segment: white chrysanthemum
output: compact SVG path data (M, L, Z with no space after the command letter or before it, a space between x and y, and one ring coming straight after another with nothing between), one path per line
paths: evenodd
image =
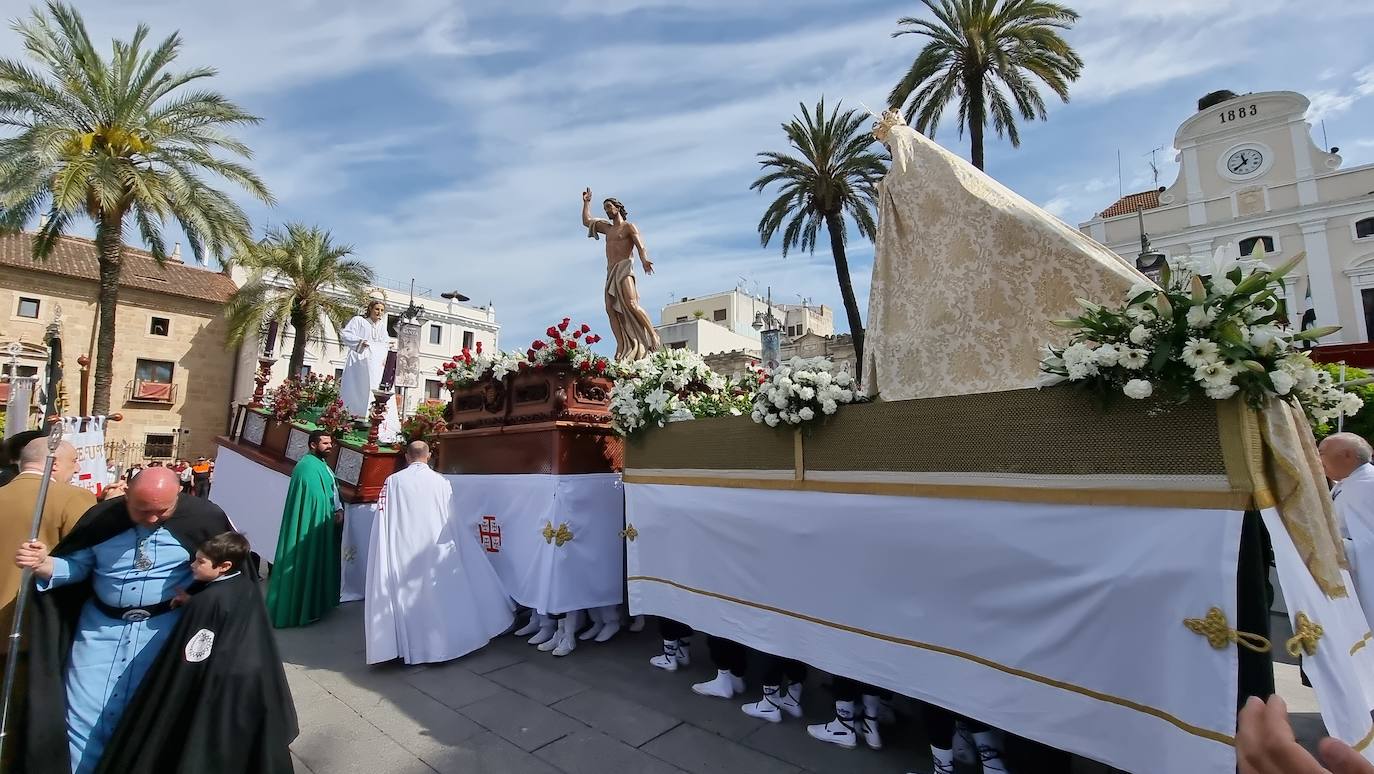
M822 412L827 415L835 414L839 405L834 401L827 400L822 402Z
M808 421L814 418L815 414L813 410L809 407L802 407L798 413L798 414L803 421Z
M1237 393L1239 389L1235 384L1226 384L1217 386L1209 386L1206 390L1206 395L1210 398L1219 400L1223 400L1231 397Z
M1122 348L1118 358L1118 365L1129 370L1137 370L1144 367L1148 362L1148 353L1146 350L1134 348Z
M834 383L841 387L848 387L852 382L852 378L847 371L842 371L834 377Z
M1123 393L1127 396L1134 399L1143 399L1149 397L1153 391L1153 385L1149 381L1142 379L1132 379L1125 384L1123 388Z
M1337 411L1346 416L1352 416L1360 411L1364 407L1364 402L1359 396L1354 393L1346 392L1342 398Z
M1273 383L1276 394L1281 395L1287 395L1293 389L1296 384L1296 379L1290 374L1281 370L1276 370L1268 374L1272 383Z
M779 424L780 420L778 415L774 413L770 413L765 416L764 422L770 427L775 427Z
M1129 332L1129 338L1132 343L1138 346L1142 346L1148 342L1153 336L1153 332L1144 325L1137 325Z
M829 385L833 382L834 378L828 371L822 371L816 374L816 385L819 387L824 387Z
M1205 328L1214 322L1217 315L1217 309L1198 305L1190 308L1186 316L1189 327L1196 329L1200 329Z
M1105 344L1094 351L1096 361L1100 367L1111 367L1117 365L1120 352L1116 346L1109 344Z
M1194 379L1208 388L1224 386L1230 383L1236 372L1233 368L1222 362L1211 362L1195 368L1194 373Z
M798 390L798 397L804 401L810 401L815 397L816 393L812 387L803 387Z
M848 389L845 389L840 391L838 402L844 403L848 403L852 402L854 395L852 391Z
M1182 360L1190 367L1195 368L1215 362L1218 358L1219 350L1217 343L1208 339L1196 338L1190 338L1182 351Z

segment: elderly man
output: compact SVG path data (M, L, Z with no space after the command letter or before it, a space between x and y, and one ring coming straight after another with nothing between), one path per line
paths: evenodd
M1357 595L1368 621L1374 624L1374 466L1370 465L1372 450L1368 441L1354 433L1338 433L1325 438L1319 446L1320 457L1327 477L1335 483L1332 494L1338 520L1346 545Z
M369 665L400 658L409 664L454 660L482 647L511 626L514 607L472 532L455 529L450 513L453 494L449 481L429 467L430 448L424 441L413 441L406 447L407 468L386 478L371 533L365 604L366 656Z
M25 749L28 772L72 771L76 774L93 772L127 705L181 614L171 604L178 590L191 585L190 563L197 544L232 528L225 514L210 501L181 494L178 476L169 468L149 468L130 484L127 496L104 501L90 510L77 526L50 551L44 541L23 542L16 555L16 565L32 569L37 580L29 677L31 702Z
M36 505L47 453L47 438L40 435L23 446L16 461L19 469L17 477L0 489L0 545L15 546L27 540L31 526L30 518ZM77 450L69 443L63 441L57 449L38 534L41 542L55 544L70 532L84 513L97 502L90 490L68 483L78 468ZM19 568L0 563L0 636L7 637L0 645L0 665L7 661L10 634L21 575ZM22 682L15 688L13 711L9 723L10 739L21 734L23 711L27 700ZM7 745L4 759L0 761L0 771L11 771L15 745ZM22 661L18 673L21 681L27 672ZM21 652L27 650L27 642L21 641Z

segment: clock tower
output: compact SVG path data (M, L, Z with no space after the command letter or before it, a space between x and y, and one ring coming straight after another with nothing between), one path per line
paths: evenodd
M1270 266L1303 252L1306 261L1286 279L1283 291L1292 324L1298 325L1304 310L1314 310L1317 325L1342 325L1342 330L1322 340L1323 344L1367 342L1374 336L1374 164L1343 168L1337 148L1324 149L1315 144L1305 116L1311 102L1302 95L1288 90L1247 94L1219 91L1200 98L1197 111L1180 124L1174 139L1179 175L1169 187L1127 195L1083 224L1079 228L1133 262L1141 250L1139 209L1153 248L1171 257L1210 258L1218 247L1227 247L1232 255L1249 256L1261 245Z

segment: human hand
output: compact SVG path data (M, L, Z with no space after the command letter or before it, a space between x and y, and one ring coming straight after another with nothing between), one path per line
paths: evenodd
M644 271L646 275L653 275L653 263L649 259L645 258L641 258L641 262L643 266Z
M1236 742L1238 769L1241 774L1374 774L1374 767L1358 753L1340 741L1329 738L1322 741L1320 749L1323 758L1330 768L1325 768L1300 745L1296 741L1288 719L1287 707L1281 697L1274 695L1266 702L1252 696L1240 712Z
M355 351L360 353L369 347L368 342L364 340L359 343Z
M169 604L174 610L185 604L191 599L191 595L184 589L179 589Z
M344 511L341 509L334 511L334 520L337 525L341 526L344 522Z
M16 553L15 564L22 569L30 569L37 575L44 578L52 577L52 563L48 553L47 545L39 541L27 541L21 545Z
M119 480L103 488L98 500L102 500L125 495L127 487L126 481Z
M592 194L591 190L588 186L582 193L582 201L585 203L590 203L592 199Z

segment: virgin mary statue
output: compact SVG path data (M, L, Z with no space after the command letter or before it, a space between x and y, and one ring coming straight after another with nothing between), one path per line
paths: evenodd
M384 302L378 299L371 299L363 315L354 316L343 329L340 336L345 352L345 362L340 386L341 396L349 412L365 419L369 416L373 400L372 391L380 386L390 345ZM396 440L400 430L400 422L394 399L386 402L386 412L379 430L378 442L390 443Z

